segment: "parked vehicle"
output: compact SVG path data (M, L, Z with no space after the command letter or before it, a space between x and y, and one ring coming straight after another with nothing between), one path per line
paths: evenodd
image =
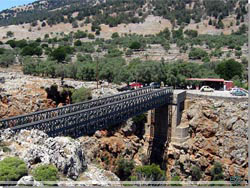
M160 83L156 82L152 82L151 84L150 82L150 86L152 86L154 88L160 88Z
M240 90L237 90L233 92L232 95L237 96L246 96L246 93Z
M131 84L130 83L131 90L138 89L138 88L142 88L143 86L144 85L138 82L136 82Z
M237 87L233 88L230 90L230 94L232 94L237 91L240 91L240 88L235 88Z
M123 86L125 87L118 88L116 89L120 92L123 91L127 91L132 89L131 86Z
M214 92L214 89L208 86L202 86L200 90L202 92Z
M247 94L248 94L248 90L244 89L245 88L240 88L240 90Z

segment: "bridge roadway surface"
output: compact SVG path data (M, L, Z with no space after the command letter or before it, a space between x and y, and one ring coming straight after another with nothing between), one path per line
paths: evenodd
M96 130L107 129L112 126L120 123L132 117L143 113L151 109L158 108L164 105L172 104L173 92L172 88L153 89L152 87L145 87L132 91L126 92L111 96L70 105L52 109L40 111L28 114L0 120L0 129L10 128L14 131L17 132L23 129L38 129L44 131L50 136L60 136L58 135L77 137L88 134L93 134Z

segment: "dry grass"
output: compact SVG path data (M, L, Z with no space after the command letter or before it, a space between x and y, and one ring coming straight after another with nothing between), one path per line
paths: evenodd
M8 39L4 39L2 38L6 36L7 31L11 31L14 32L14 37L17 39L35 39L40 37L42 38L45 34L53 32L54 34L57 33L62 33L60 32L68 33L72 31L82 30L83 31L88 30L90 33L91 29L91 24L85 25L82 27L76 28L72 28L72 25L68 23L67 24L61 23L59 24L51 26L53 27L48 26L44 27L41 27L41 30L38 30L38 26L36 27L30 27L30 24L16 25L12 25L5 27L0 27L0 39L3 39L3 41L10 40ZM102 24L101 27L102 29L100 37L105 38L110 38L112 34L112 33L117 32L120 34L125 33L131 33L144 34L142 35L149 34L155 34L167 27L168 27L170 30L172 26L169 20L154 16L150 15L146 18L146 19L144 23L136 24L121 24L116 27L110 27L107 25ZM27 31L31 28L32 30L31 32ZM82 22L79 22L79 26L80 24ZM40 22L39 25L41 24Z

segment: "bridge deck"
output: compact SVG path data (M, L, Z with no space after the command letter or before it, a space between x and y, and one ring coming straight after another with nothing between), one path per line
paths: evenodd
M45 132L50 136L57 136L62 135L67 136L77 137L88 134L93 134L96 130L107 129L111 126L118 124L125 121L133 116L138 115L147 111L154 108L159 108L160 106L167 105L172 103L172 97L173 93L172 88L162 88L164 89L151 90L137 90L141 92L134 91L130 93L130 97L123 96L125 99L115 100L111 102L102 104L89 108L80 110L73 112L63 114L58 116L36 121L29 123L15 126L11 128L15 132L19 131L23 129L37 129L41 130Z
M7 128L25 124L42 120L48 119L62 115L83 110L102 105L118 101L132 97L137 96L151 92L154 89L151 87L145 87L132 91L126 92L111 96L98 99L91 100L74 104L67 105L62 107L45 110L32 113L13 117L1 120L0 121L0 129L5 129Z

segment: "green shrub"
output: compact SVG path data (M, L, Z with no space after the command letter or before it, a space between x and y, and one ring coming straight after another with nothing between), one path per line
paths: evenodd
M0 161L0 181L17 181L22 177L26 175L27 175L28 171L26 165L23 161L16 157L8 157Z
M131 49L140 49L141 47L141 43L137 41L135 41L131 43L129 47Z
M219 181L224 179L223 170L222 166L219 162L215 162L212 168L210 174L211 172L212 180L213 181Z
M119 159L117 164L116 173L119 178L123 181L128 180L131 175L134 168L134 162L130 160L124 159Z
M170 185L172 186L181 186L183 185L178 182L181 181L180 177L179 176L175 176L171 178L171 181L177 182L172 184Z
M199 167L195 166L194 165L191 169L192 180L195 181L199 181L201 177L201 171Z
M145 181L164 181L166 177L165 176L165 171L161 170L159 166L160 165L152 164L151 165L147 165L136 167L135 172L134 170L133 176L135 176L135 179L138 181L144 180Z
M78 40L74 42L74 45L77 46L81 46L82 42L79 40Z
M120 35L116 32L112 34L111 38L114 38L112 39L117 38L120 37L118 36Z
M91 33L88 34L88 39L95 39L95 35Z
M33 170L32 175L33 175L35 180L40 181L55 181L59 179L58 174L58 169L53 165L42 165L38 167Z
M192 59L202 59L208 56L208 54L205 50L198 48L192 48L190 52L189 53L189 58Z
M83 87L82 88L75 90L72 95L72 102L75 103L80 102L91 99L91 90Z

